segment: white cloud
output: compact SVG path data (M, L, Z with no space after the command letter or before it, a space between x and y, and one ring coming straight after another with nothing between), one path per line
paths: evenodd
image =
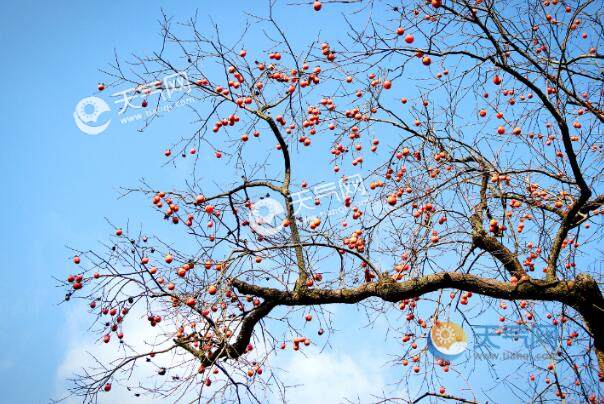
M121 353L117 352L118 341L113 333L111 343L106 344L95 341L94 336L88 329L90 317L82 316L82 311L75 308L68 312L68 320L65 329L65 337L67 344L66 352L56 371L56 382L54 399L59 399L67 396L67 380L88 366L94 363L91 354L105 364L117 358L121 358ZM140 317L140 313L133 309L129 315L135 321L125 322L124 327L125 340L138 352L146 352L151 350L145 341L149 342L156 335L145 321L134 317ZM150 397L142 396L134 399L133 392L129 391L118 383L112 383L112 389L110 393L101 392L98 397L100 403L117 403L134 402L142 404L157 402ZM147 379L155 374L156 368L142 365L138 367L134 377L139 380ZM81 397L68 397L63 403L82 403ZM156 362L162 358L156 358Z
M317 346L302 347L300 352L288 351L280 351L269 360L270 366L282 382L288 386L286 393L287 402L293 404L322 403L374 402L382 395L392 374L392 367L383 364L387 359L383 352L369 351L358 346L342 343L344 338L337 338L339 343L335 345L335 349L321 351ZM91 363L89 352L105 363L116 357L117 341L112 340L109 344L98 343L87 329L91 318L82 315L82 311L75 308L68 312L69 320L65 326L66 352L56 372L57 377L55 399L64 397L66 392L66 379L72 376ZM133 310L129 315L131 321L125 323L124 331L128 342L134 345L139 352L145 352L150 349L143 344L154 336L147 322L137 318L143 313L137 313ZM99 394L99 403L122 403L126 402L145 403L158 402L157 398L141 396L135 399L132 392L128 391L117 383L113 383L111 392ZM155 374L156 368L141 363L140 369L134 374L130 382L136 384L139 380L147 383L156 379ZM268 349L259 340L255 344L254 356L261 358ZM281 402L280 396L276 393L269 396L269 402ZM162 359L156 356L156 360L167 361L161 365L168 365L172 355L167 355ZM76 396L65 401L70 404L82 402Z
M286 385L295 386L288 389L286 395L288 402L293 404L320 403L370 402L376 400L375 396L380 396L385 385L385 373L387 369L382 367L382 363L379 359L367 354L362 354L353 356L348 353L322 352L314 348L301 348L305 350L306 355L294 352L282 363L274 363L285 372L281 375Z

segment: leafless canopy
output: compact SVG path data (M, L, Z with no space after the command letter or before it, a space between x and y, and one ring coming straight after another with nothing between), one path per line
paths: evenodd
M466 319L493 312L530 330L535 324L553 322L558 328L552 366L537 361L526 368L526 384L516 398L527 401L569 397L578 401L599 400L604 368L604 301L600 288L602 189L602 25L602 1L514 0L420 0L411 2L323 1L321 13L337 7L346 34L327 42L318 34L303 44L273 17L273 3L264 15L251 15L239 38L224 39L218 26L200 28L195 17L183 23L164 16L161 25L163 40L156 53L124 61L117 59L107 71L112 86L146 86L174 73L186 77L196 129L191 136L174 140L166 154L169 165L196 159L187 189L157 189L147 183L126 192L143 195L166 223L138 234L121 228L102 250L80 250L78 273L64 284L71 299L86 299L101 337L113 344L120 340L118 360L89 368L74 379L73 393L93 402L110 383L128 385L134 395L221 401L265 402L266 394L287 399L277 370L270 367L272 352L285 347L299 350L333 334L332 320L323 307L328 304L353 304L365 308L370 319L385 315L397 325L386 331L405 342L397 363L405 378L425 378L425 390L418 399L478 400L473 392L438 392L439 380L452 364L429 355L423 342L431 326L454 312ZM143 352L120 333L128 322L145 322L159 333ZM153 384L136 379L136 368L154 365L159 358L170 358L170 368L157 366ZM314 3L279 5L296 8L304 18L314 18ZM179 231L180 241L162 241L160 235L173 223ZM270 222L259 222L256 207L276 208ZM548 381L531 387L530 372L547 377ZM329 177L347 191L342 195L330 191ZM319 336L308 336L308 320L318 324ZM206 170L208 160L223 166L221 174ZM252 30L265 39L250 44L245 41ZM311 195L308 209L300 208L300 195ZM151 99L159 105L167 101L161 96Z

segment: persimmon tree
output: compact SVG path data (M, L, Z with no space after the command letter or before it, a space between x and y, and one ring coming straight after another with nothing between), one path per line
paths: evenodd
M600 286L602 191L602 53L601 1L433 0L389 3L320 1L292 5L308 20L335 7L342 12L342 34L311 38L305 43L289 40L288 30L273 17L273 3L265 16L252 16L239 39L223 40L219 27L201 29L195 19L177 24L165 15L161 25L163 40L157 52L125 63L117 60L108 71L108 87L158 85L167 74L182 74L196 102L190 106L197 130L189 136L171 139L164 153L169 166L194 158L196 166L186 189L157 189L146 182L125 192L142 195L157 212L158 226L135 233L116 225L115 236L100 250L78 250L67 283L68 299L86 299L102 341L119 345L117 360L91 368L74 378L73 393L93 402L115 383L126 384L134 392L178 399L192 393L200 400L262 402L261 391L286 391L270 360L277 349L301 350L333 334L332 319L323 311L324 305L341 304L362 306L371 318L388 317L394 325L388 332L404 346L396 362L405 378L423 378L423 399L479 400L473 391L448 391L440 380L455 364L428 355L424 341L431 325L454 312L465 318L491 312L500 316L501 328L514 323L530 329L537 323L555 324L557 341L548 347L555 356L550 362L532 361L525 368L522 400L568 399L599 402L604 374L604 302ZM157 336L147 350L134 349L121 327L130 322L142 322ZM132 377L138 367L152 367L158 380L150 387ZM165 226L176 226L182 239L166 242L160 237ZM264 32L265 43L245 43L250 29ZM142 106L162 104L162 96L141 93ZM329 178L343 186L346 194L338 196L329 185ZM222 172L208 172L203 167L216 158ZM159 357L170 357L170 367L152 366ZM300 207L300 195L311 195L306 209Z

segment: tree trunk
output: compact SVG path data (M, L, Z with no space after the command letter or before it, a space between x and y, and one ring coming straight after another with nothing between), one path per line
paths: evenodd
M576 285L578 293L575 293L576 301L570 305L577 310L583 318L584 322L594 341L594 346L599 368L599 377L600 381L604 380L604 298L595 280L589 275L581 274L577 276Z

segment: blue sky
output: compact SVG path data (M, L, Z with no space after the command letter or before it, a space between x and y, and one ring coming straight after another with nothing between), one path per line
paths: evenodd
M239 28L244 20L243 9L261 14L265 12L265 2L229 1L229 7L217 7L215 2L173 1L148 2L133 0L126 2L95 2L67 1L44 2L24 1L2 2L1 13L0 43L5 54L0 85L4 95L0 101L0 165L3 173L2 188L5 194L4 230L1 235L4 275L0 300L3 310L3 320L0 325L0 384L3 403L42 403L61 395L61 369L68 355L89 343L85 336L84 312L61 304L62 290L56 287L52 276L63 277L69 264L69 246L87 248L106 238L112 229L105 220L134 227L157 219L151 209L140 209L140 200L133 198L117 199L120 186L134 185L142 177L166 184L181 183L187 170L162 167L164 160L161 152L175 132L186 132L192 128L184 110L170 113L140 134L137 123L122 124L116 121L100 136L84 136L75 125L72 116L75 105L80 99L95 94L97 82L105 79L99 71L112 61L114 49L123 55L155 49L159 43L158 24L161 6L169 16L188 18L198 6L200 18L208 22L208 14L221 26ZM335 338L333 346L344 343L349 351L335 350L320 359L311 359L306 368L295 370L309 379L314 376L307 369L327 367L333 358L351 371L341 388L350 388L352 383L368 391L376 384L391 382L399 376L396 369L381 366L396 349L396 345L364 328L352 308L337 308L337 313L344 319L338 328L348 330ZM328 35L341 35L328 14L321 12L303 24L285 24L296 27L288 32L293 41L306 39L321 29ZM277 18L287 22L297 22L299 9L279 7ZM363 366L371 356L377 358L377 363ZM331 375L319 372L315 377L322 380ZM515 362L507 371L512 371L519 363ZM259 4L255 10L250 3Z

